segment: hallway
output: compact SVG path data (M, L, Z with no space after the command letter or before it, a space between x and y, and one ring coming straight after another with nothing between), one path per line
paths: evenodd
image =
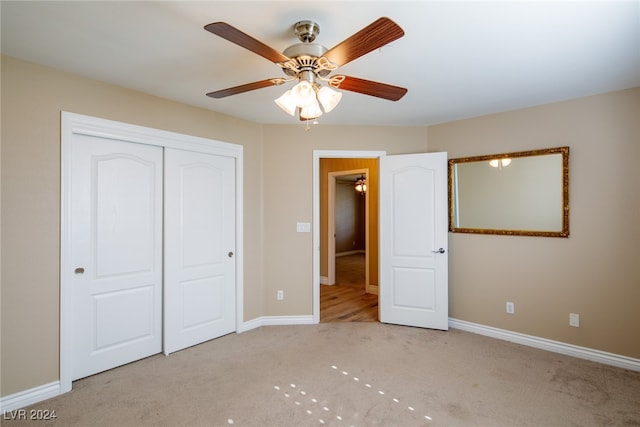
M378 295L365 293L365 254L355 254L336 257L336 285L320 285L320 322L378 322Z

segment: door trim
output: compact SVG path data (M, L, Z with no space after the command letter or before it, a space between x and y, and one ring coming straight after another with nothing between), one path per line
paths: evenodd
M70 210L71 196L71 148L74 134L114 139L123 141L193 151L235 158L236 200L235 206L236 214L236 332L243 332L243 310L243 146L215 140L192 136L73 113L61 111L61 208L60 217L61 221L60 250L60 351L59 355L60 371L60 392L64 393L72 390L72 371L71 366L72 330L70 310L74 298L71 290L73 265L70 258L71 238L70 234L71 226Z
M312 176L313 196L313 282L313 323L318 324L320 321L320 221L320 158L377 158L386 155L386 151L364 151L342 150L313 150L313 172Z

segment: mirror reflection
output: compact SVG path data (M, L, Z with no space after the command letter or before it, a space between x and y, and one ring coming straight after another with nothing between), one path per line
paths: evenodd
M449 160L449 229L453 232L560 237L568 237L569 233L568 215L569 211L568 189L569 169L569 146L548 149L470 157Z

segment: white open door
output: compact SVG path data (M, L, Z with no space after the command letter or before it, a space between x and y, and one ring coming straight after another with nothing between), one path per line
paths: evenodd
M236 249L235 202L235 159L231 157L165 148L165 280L164 284L165 306L164 353L167 354L236 331L236 298L235 253Z
M448 330L448 271L447 242L448 236L447 153L426 153L420 154L380 156L380 292L379 301L381 322L444 330Z
M162 342L162 161L163 151L161 147L118 141L110 139L78 134L72 138L70 205L70 261L73 267L71 317L73 348L71 355L72 379L78 379L161 352Z

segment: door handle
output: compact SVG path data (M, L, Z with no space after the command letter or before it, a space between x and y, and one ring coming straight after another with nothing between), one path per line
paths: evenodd
M77 267L76 269L75 267L74 273L77 274L83 274L85 270L83 267Z
M230 251L229 253L228 251L228 256L229 258L233 257L234 253Z
M442 254L445 253L445 249L444 248L440 248L437 250L431 251L434 253L438 253Z

